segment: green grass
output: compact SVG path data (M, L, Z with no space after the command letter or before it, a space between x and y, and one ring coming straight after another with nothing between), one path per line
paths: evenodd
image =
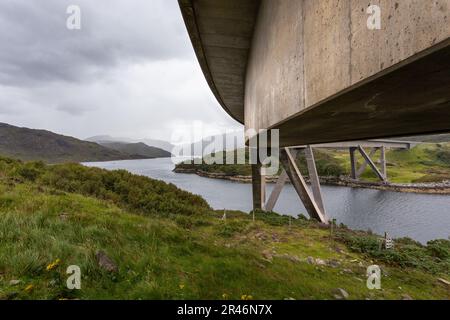
M376 236L340 228L331 235L330 230L304 218L292 219L272 213L256 213L254 222L251 215L236 211L228 211L226 221L220 220L224 212L212 211L203 199L166 184L120 171L111 172L73 165L45 166L39 163L24 163L0 158L0 299L239 299L244 295L250 295L255 299L334 299L333 289L344 288L352 299L399 299L403 293L417 299L449 299L448 289L436 279L449 277L449 240L443 240L423 246L410 240L400 240L390 255L373 247ZM384 273L381 290L367 290L365 283L366 266L375 263L380 264ZM82 289L70 291L66 287L66 267L74 264L80 266L82 273ZM118 266L118 272L111 274L99 267L95 255L98 250L103 250ZM336 259L340 264L337 268L310 264L305 259L310 256L327 260ZM53 270L47 271L47 266L59 258L60 262ZM10 280L20 280L19 285L10 285ZM262 252L272 252L269 260ZM136 189L149 188L137 194ZM96 188L88 186L96 181ZM172 204L180 197L178 205Z
M446 180L450 180L450 143L443 143L437 144L426 143L418 145L410 150L388 150L386 155L387 163L387 171L390 182L398 183L440 182ZM350 165L349 154L347 151L324 149L315 149L315 157L317 169L320 176L332 176L336 177L350 175ZM238 175L248 176L251 175L251 167L247 164L208 164L204 163L195 165L188 161L177 165L176 167L182 169L195 169L213 173L222 173L233 176ZM378 179L373 171L368 166L362 175L362 179L368 181L377 181ZM304 157L301 153L297 162L300 170L306 176L307 172L306 162ZM372 158L377 165L380 154L378 150ZM363 163L362 157L357 153L358 166ZM248 164L248 153L247 151L246 159Z

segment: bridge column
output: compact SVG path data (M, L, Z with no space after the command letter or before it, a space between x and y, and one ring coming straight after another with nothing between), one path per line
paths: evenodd
M264 169L259 161L255 164L251 164L252 172L252 182L253 204L253 210L264 210L265 198L265 194L266 190L265 181Z
M387 173L386 162L386 149L383 145L380 149L381 152L380 157L381 172L384 177L386 182L388 181Z
M357 179L357 171L356 166L357 164L355 155L356 149L355 147L350 147L349 150L350 155L351 173L351 178L353 179Z

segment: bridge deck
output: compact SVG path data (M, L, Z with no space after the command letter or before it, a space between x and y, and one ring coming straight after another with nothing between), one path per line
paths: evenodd
M357 1L268 0L179 0L181 10L196 53L206 79L220 104L236 120L253 129L279 129L282 146L323 143L352 140L450 132L450 43L449 0L422 1L416 0L380 2L382 13L382 30L367 30L367 2Z
M410 149L418 144L418 142L400 141L375 139L377 140L365 140L349 141L332 143L316 144L311 145L311 147L318 148L346 149L351 148L357 148L360 146L364 148L380 148L385 147L383 148L402 149ZM289 148L306 148L309 146L303 145L298 146L294 146Z

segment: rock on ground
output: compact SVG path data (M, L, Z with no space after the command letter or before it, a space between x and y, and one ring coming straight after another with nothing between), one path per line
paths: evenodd
M442 283L443 284L448 285L446 286L450 286L450 282L442 278L438 278L438 281Z
M349 294L343 289L342 288L338 288L333 291L334 295L335 298L340 300L344 299L348 299L349 298Z
M99 266L103 269L109 272L115 273L118 272L118 268L117 266L112 259L108 257L104 251L97 251L96 255L98 263Z
M11 280L9 283L9 285L14 286L18 285L23 282L20 280Z

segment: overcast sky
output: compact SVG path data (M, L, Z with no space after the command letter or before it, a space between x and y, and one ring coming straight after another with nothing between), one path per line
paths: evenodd
M188 130L194 121L202 123L206 135L215 134L217 129L237 129L242 127L222 110L207 86L190 43L176 0L0 0L0 121L19 126L44 129L81 138L102 134L136 139L147 138L170 140L174 130ZM78 5L81 9L81 30L68 30L65 22L69 16L66 12L68 5Z

